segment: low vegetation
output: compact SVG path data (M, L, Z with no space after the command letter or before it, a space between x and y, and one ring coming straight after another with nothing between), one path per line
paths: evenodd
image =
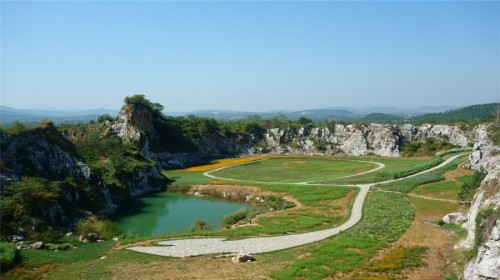
M223 221L223 223L222 221L224 227L229 227L233 225L242 220L249 218L250 211L247 209L243 209L234 213L224 216Z
M399 181L388 184L381 185L377 185L374 187L380 188L384 190L395 191L404 193L408 193L417 187L421 185L439 181L443 180L444 178L442 175L444 172L455 169L462 161L462 159L455 159L449 164L436 170L414 177Z
M424 247L415 246L410 248L402 247L398 247L393 249L385 256L382 259L370 262L369 264L365 266L365 269L369 271L376 272L392 271L405 269L409 269L428 265L421 259L428 249Z
M492 205L485 208L481 209L476 218L475 223L476 224L475 228L475 232L474 249L471 251L477 254L479 245L483 243L487 240L491 232L493 227L495 226L497 221L500 217L500 208L495 209L493 205Z
M310 257L295 260L292 264L285 269L270 274L277 279L294 279L298 278L313 279L322 279L328 277L334 277L339 273L345 273L353 270L363 263L367 261L379 250L387 246L389 242L397 240L410 224L413 219L413 209L408 201L402 196L395 194L375 192L370 192L367 198L366 205L364 209L364 216L361 222L341 235L333 237L312 246L309 252Z
M440 153L451 153L459 149L455 146L446 141L438 140L434 138L428 138L423 142L418 141L414 142L405 142L401 145L400 149L403 156L433 156Z
M13 265L15 261L16 257L16 248L15 244L11 243L4 242L0 242L0 268L7 268Z
M480 187L481 183L486 176L487 172L483 170L479 170L481 171L476 171L472 177L472 178L463 182L462 188L458 195L460 200L466 202L470 202L473 198L474 194L475 194L477 189Z
M375 157L367 157L362 160L368 161L372 161L381 163L386 166L380 171L390 171L394 170L410 168L413 166L423 164L434 159L430 157L411 157L397 158ZM318 183L333 184L358 184L378 182L384 181L387 179L377 176L377 172L372 172L366 174L350 176L351 177L326 180L322 181ZM345 157L345 159L355 160L360 158Z
M101 239L105 240L109 240L122 234L122 232L114 222L110 220L101 220L94 217L89 218L83 221L83 219L79 221L75 229L77 234L82 236L86 236L91 233L96 233Z
M265 160L252 162L245 164L223 169L210 174L218 177L234 179L247 181L272 182L288 183L293 182L324 180L328 178L337 178L355 174L375 168L375 164L368 162L359 162L330 158L306 158L272 157Z
M377 172L377 176L388 180L391 179L396 179L409 176L428 169L438 165L444 161L441 157L437 157L430 161L409 167L402 169L391 170L381 171Z

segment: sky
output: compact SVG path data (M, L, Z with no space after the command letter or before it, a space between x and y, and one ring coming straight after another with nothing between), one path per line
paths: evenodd
M500 1L407 1L369 2L347 1L315 2L119 2L114 1L12 2L1 1L1 105L18 108L35 109L57 108L62 109L120 108L126 95L145 94L151 101L161 103L167 111L189 111L207 109L257 111L278 110L298 110L342 106L360 108L379 106L412 107L427 105L463 106L500 101Z

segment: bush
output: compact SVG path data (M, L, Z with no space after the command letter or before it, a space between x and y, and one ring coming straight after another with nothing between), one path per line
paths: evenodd
M195 221L192 227L191 231L198 231L207 230L211 229L210 225L209 225L203 220L199 220Z
M16 255L16 249L15 244L12 243L0 242L0 265L3 267L8 267L14 264Z
M82 220L79 221L76 227L77 234L84 236L88 235L90 233L94 233L98 234L101 239L108 240L121 234L122 232L115 223L109 220L100 220L94 217L89 217L86 221Z
M479 170L481 171L476 171L470 180L464 181L460 192L458 195L460 200L463 201L471 201L476 191L479 187L481 183L486 176L487 172L483 170Z
M223 224L225 227L229 227L244 219L248 217L249 213L249 210L247 209L243 209L234 213L224 216L223 220Z

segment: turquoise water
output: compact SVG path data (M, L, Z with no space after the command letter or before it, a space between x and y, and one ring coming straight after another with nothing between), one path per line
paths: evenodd
M249 204L213 199L196 197L191 195L167 193L159 193L154 195L141 198L131 201L122 206L115 220L120 228L126 233L130 235L143 236L151 236L169 233L190 231L195 220L203 220L213 228L222 228L222 220L225 215L232 213L245 208L249 208Z

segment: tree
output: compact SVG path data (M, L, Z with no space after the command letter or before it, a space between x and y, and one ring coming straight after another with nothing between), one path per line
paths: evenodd
M312 120L307 118L303 116L301 116L300 118L299 116L298 123L303 126L307 126L313 123L313 121Z
M146 98L144 94L138 94L129 97L125 97L124 102L128 105L135 105L140 104L146 106L156 114L161 116L163 109L164 111L164 106L159 103L154 103L147 99Z

